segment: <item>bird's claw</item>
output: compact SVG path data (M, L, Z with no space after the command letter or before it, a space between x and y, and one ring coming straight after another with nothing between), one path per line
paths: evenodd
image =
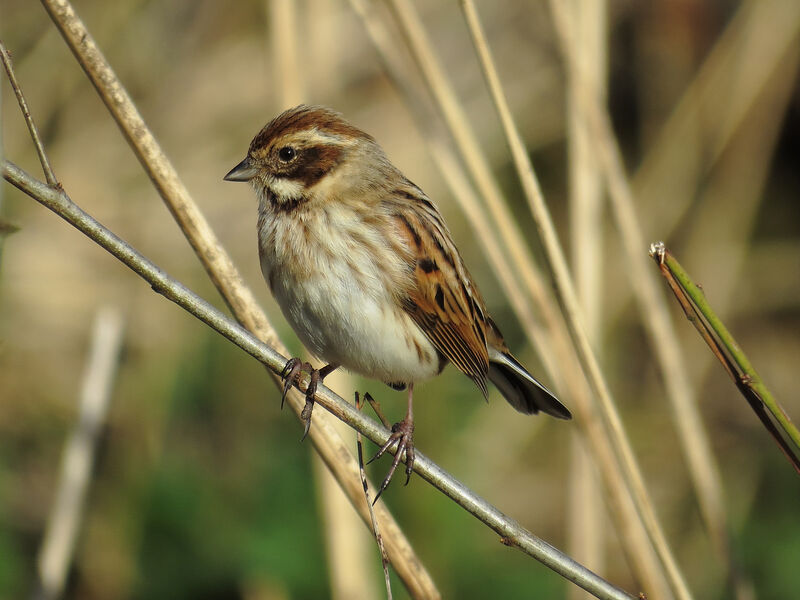
M385 443L381 446L377 452L368 462L368 464L379 458L395 445L397 446L394 458L390 468L386 476L382 482L374 500L373 504L377 501L383 492L388 486L404 454L405 454L406 469L405 470L407 476L405 485L408 485L413 468L415 457L413 438L414 425L413 420L407 418L393 425L391 434Z
M289 359L281 372L280 376L283 381L283 387L281 399L281 409L283 409L286 397L292 386L298 383L300 375L304 370L309 372L313 371L313 367L307 362L304 363L301 359L295 357Z
M305 439L309 431L314 404L314 397L321 377L320 370L313 368L311 364L295 357L288 360L280 375L283 380L283 388L281 400L281 409L283 408L286 396L291 388L298 383L301 374L304 370L310 374L310 381L305 393L305 404L302 410L300 417L304 424L304 431L301 441Z

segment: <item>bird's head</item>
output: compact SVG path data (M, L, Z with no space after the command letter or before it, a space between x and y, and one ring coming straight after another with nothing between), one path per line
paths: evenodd
M323 183L330 184L336 176L338 170L352 158L368 148L382 153L372 137L345 121L340 114L327 108L302 105L283 112L267 124L252 140L246 157L223 178L228 181L249 181L261 198L266 197L278 206L291 206L314 195L315 190Z

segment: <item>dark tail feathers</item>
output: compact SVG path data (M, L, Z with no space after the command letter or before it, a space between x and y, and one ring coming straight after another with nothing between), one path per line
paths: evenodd
M514 357L490 347L489 354L490 363L488 377L495 384L509 403L518 411L525 414L534 414L541 411L559 419L572 419L571 413L548 389L534 378Z

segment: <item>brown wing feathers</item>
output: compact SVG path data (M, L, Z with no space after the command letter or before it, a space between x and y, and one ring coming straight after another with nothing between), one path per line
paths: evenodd
M482 301L474 296L474 286L454 247L448 231L434 205L423 195L418 196L405 189L402 195L402 210L396 215L397 223L412 247L413 284L402 304L405 309L442 354L459 369L475 381L486 396L486 379L489 368L488 353L483 318L476 318L476 310L483 316Z

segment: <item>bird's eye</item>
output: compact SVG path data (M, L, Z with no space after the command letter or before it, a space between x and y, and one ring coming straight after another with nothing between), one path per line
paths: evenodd
M279 159L283 161L287 162L291 161L296 155L296 150L292 147L286 146L281 148L278 152Z

